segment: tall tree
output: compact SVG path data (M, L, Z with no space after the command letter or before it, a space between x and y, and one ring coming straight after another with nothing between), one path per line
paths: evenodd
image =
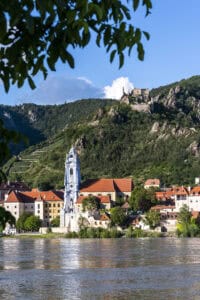
M149 192L142 187L136 187L132 192L131 196L129 201L131 206L134 211L136 211L140 210L144 212L148 211L155 203L155 197L152 196L152 192L149 193Z
M119 0L34 0L14 0L10 1L0 1L0 42L1 46L0 53L0 78L4 85L6 91L8 91L11 84L16 84L21 87L27 79L31 88L36 88L32 78L39 72L42 72L45 79L48 73L48 69L55 71L56 62L60 59L63 63L67 63L73 69L75 65L73 54L73 48L85 48L90 42L92 35L96 40L97 47L103 46L110 55L110 62L114 61L116 54L119 58L119 67L122 67L124 60L124 55L127 49L130 56L133 47L137 48L138 57L139 61L144 59L144 50L142 41L143 37L149 39L149 34L133 25L133 12L137 10L139 6L144 5L146 12L146 16L150 13L152 6L152 0L127 0L125 1Z
M84 212L86 210L91 211L96 210L100 208L100 202L98 198L94 196L89 196L85 198L84 198L82 203L83 209Z

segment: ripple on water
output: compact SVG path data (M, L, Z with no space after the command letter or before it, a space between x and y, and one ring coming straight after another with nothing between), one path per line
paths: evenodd
M200 291L200 239L174 239L137 239L95 240L74 240L60 239L56 240L34 239L21 240L17 239L0 239L0 299L31 299L49 299L166 299L199 299Z

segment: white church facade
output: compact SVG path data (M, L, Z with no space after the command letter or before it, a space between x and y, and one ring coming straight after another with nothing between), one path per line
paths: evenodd
M80 164L78 156L74 147L72 147L66 157L65 166L64 187L65 185L64 198L64 204L60 214L60 227L63 228L63 231L75 231L75 232L79 231L79 220L84 217L88 222L88 226L94 227L98 226L106 228L110 222L108 215L107 214L92 216L89 211L84 212L82 208L82 202L86 197L90 196L94 196L99 199L101 208L109 209L114 206L117 199L122 197L126 200L130 197L133 186L133 182L131 178L115 179L106 178L89 180L81 185L81 181Z

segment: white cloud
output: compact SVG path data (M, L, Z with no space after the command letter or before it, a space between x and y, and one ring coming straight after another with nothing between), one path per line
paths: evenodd
M31 92L28 96L21 97L20 102L30 102L38 104L61 104L65 102L88 98L103 98L103 90L93 85L89 79L83 77L75 78L70 78L63 76L51 76L46 79L41 85L37 87L35 91Z
M127 93L131 91L134 87L132 82L130 82L128 77L120 77L114 80L113 81L111 86L105 86L104 89L104 96L105 98L120 99L123 94L123 90Z

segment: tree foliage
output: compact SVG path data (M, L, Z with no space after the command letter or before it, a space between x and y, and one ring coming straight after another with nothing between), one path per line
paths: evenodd
M10 223L8 224L13 225L15 224L15 218L10 212L5 210L5 208L1 207L0 208L0 232L5 229L6 223Z
M160 216L159 212L158 212L154 210L151 210L147 212L145 216L145 223L150 226L151 229L153 229L157 227L160 223Z
M195 219L193 219L190 211L189 210L188 206L184 205L181 208L178 216L177 231L178 236L189 237L193 237L199 234L200 230L199 226L196 223Z
M22 214L18 219L16 223L16 227L18 231L24 231L26 230L25 223L26 219L32 215L30 213L26 213L26 212Z
M142 187L137 187L132 191L131 196L129 201L131 206L134 211L140 211L145 212L149 210L156 202L155 197L155 192L152 190L147 190Z
M98 198L94 196L89 196L85 198L84 198L82 203L83 209L84 212L86 210L91 211L96 210L100 208L100 202Z
M51 221L51 226L54 227L59 227L60 225L60 217L58 216Z
M124 225L125 219L126 221L126 216L122 208L118 206L117 206L113 208L112 208L110 212L111 222L113 225L117 225L121 226Z
M24 224L26 232L27 231L39 231L39 229L41 225L41 221L38 216L30 215L32 216L29 216L26 220Z
M73 48L83 48L89 44L93 35L96 41L96 45L99 47L103 45L110 56L110 62L114 61L116 54L119 58L119 68L124 64L124 53L127 49L130 56L133 47L137 47L138 57L142 61L144 57L144 51L142 41L143 36L148 40L150 34L132 25L133 13L141 5L141 1L137 0L127 1L127 5L125 1L107 0L72 0L68 1L64 0L55 1L51 0L12 0L12 1L0 1L0 22L1 26L0 39L1 48L0 51L0 78L3 82L6 91L8 91L11 84L17 84L20 88L24 83L26 78L31 88L36 88L32 78L39 72L42 72L45 79L48 73L48 68L55 71L56 62L60 59L63 63L67 63L73 69L75 65L73 54ZM142 3L146 10L146 16L150 13L152 6L151 0L143 0Z

